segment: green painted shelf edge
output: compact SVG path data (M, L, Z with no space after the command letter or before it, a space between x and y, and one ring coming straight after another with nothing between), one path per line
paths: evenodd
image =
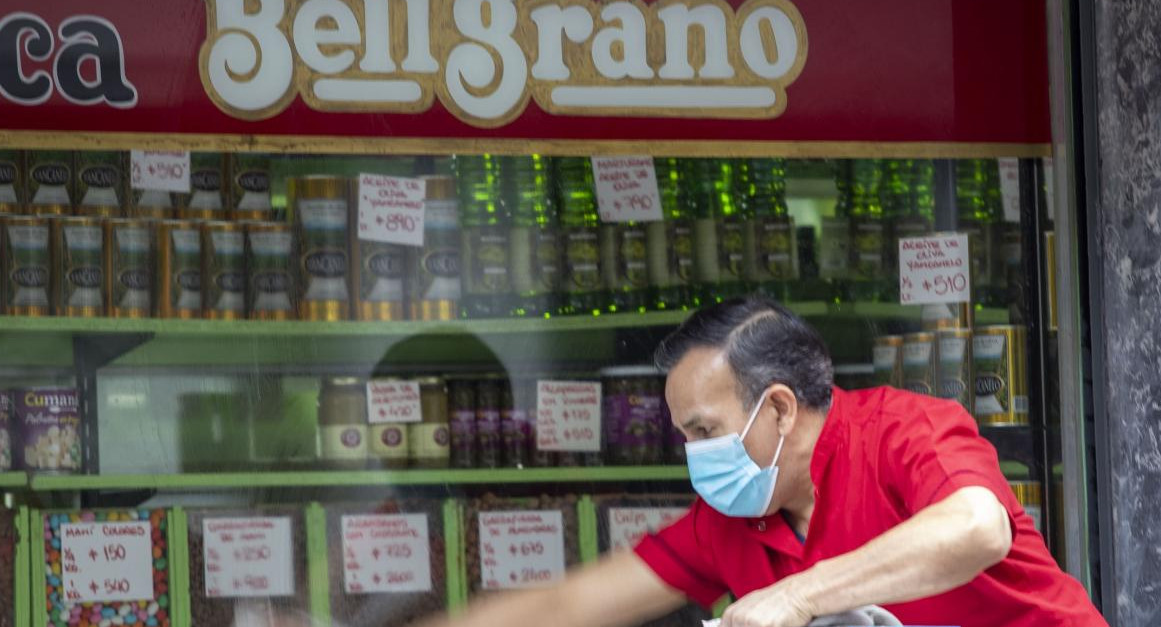
M16 332L99 334L147 333L173 335L216 336L228 335L292 337L296 336L317 337L367 336L460 335L579 331L677 325L690 314L686 311L544 318L508 318L438 321L359 322L353 321L323 322L302 321L210 320L89 318L31 317L0 317L0 334Z
M30 488L35 491L61 491L115 489L234 489L385 485L399 486L512 484L659 481L681 481L689 477L685 466L643 466L634 467L555 468L543 469L359 471L259 472L150 475L52 475L31 477Z
M5 472L0 474L0 488L23 488L28 486L28 477L26 473L22 472Z

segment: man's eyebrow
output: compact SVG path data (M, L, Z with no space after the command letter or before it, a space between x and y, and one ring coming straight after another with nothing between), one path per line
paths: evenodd
M691 430L696 427L698 423L702 421L702 417L699 415L694 415L691 419L682 424L682 429L687 431Z

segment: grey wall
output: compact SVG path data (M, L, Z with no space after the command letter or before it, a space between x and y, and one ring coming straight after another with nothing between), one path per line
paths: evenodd
M1088 210L1100 244L1090 252L1098 256L1091 279L1103 296L1103 309L1092 312L1095 331L1103 331L1105 373L1093 383L1102 387L1107 413L1097 424L1106 429L1111 497L1103 502L1112 507L1112 529L1103 529L1113 563L1105 565L1104 576L1112 579L1114 598L1105 598L1105 611L1118 627L1132 627L1161 624L1161 2L1154 0L1095 0L1096 97L1097 131L1096 146L1085 147L1098 158L1097 179L1089 181L1100 201Z

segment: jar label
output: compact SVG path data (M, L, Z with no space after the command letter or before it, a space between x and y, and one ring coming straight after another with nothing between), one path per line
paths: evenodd
M322 437L322 455L325 460L362 460L368 457L368 433L366 425L340 425L338 426L325 426L320 429Z

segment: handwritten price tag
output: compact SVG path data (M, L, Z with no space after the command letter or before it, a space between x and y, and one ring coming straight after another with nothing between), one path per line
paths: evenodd
M647 534L656 532L682 517L687 510L679 508L610 508L608 517L610 545L612 549L622 549L631 548L636 545L639 540Z
M366 174L360 174L359 178L358 235L360 239L419 247L424 246L424 225L426 182L421 179L404 178Z
M228 518L208 519L203 521L206 596L211 598L274 597L295 595L291 521L289 517L255 517L251 518Z
M190 193L190 153L186 151L152 151L132 150L130 162L131 185L133 189L185 193Z
M652 157L592 157L592 166L601 220L605 222L646 222L662 220L661 201Z
M431 563L427 516L422 514L402 515L355 515L342 517L344 585L347 594L424 592L432 591Z
M971 281L968 234L952 234L900 239L900 299L902 304L932 304L969 302Z
M60 528L62 569L61 576L67 602L83 602L140 601L154 598L152 560L151 526L148 521L133 522L102 522L63 524Z
M539 381L537 397L537 447L543 451L601 452L601 384L592 382L557 381Z
M564 538L562 513L558 511L513 511L509 512L480 512L479 517L479 528L482 586L486 590L531 588L549 585L563 577L565 570Z
M370 380L367 384L367 394L368 420L371 424L420 422L422 418L421 411L419 383L411 381L385 380Z
M1014 222L1020 222L1020 203L1019 164L1018 159L998 159L999 179L1004 217L1005 221Z

